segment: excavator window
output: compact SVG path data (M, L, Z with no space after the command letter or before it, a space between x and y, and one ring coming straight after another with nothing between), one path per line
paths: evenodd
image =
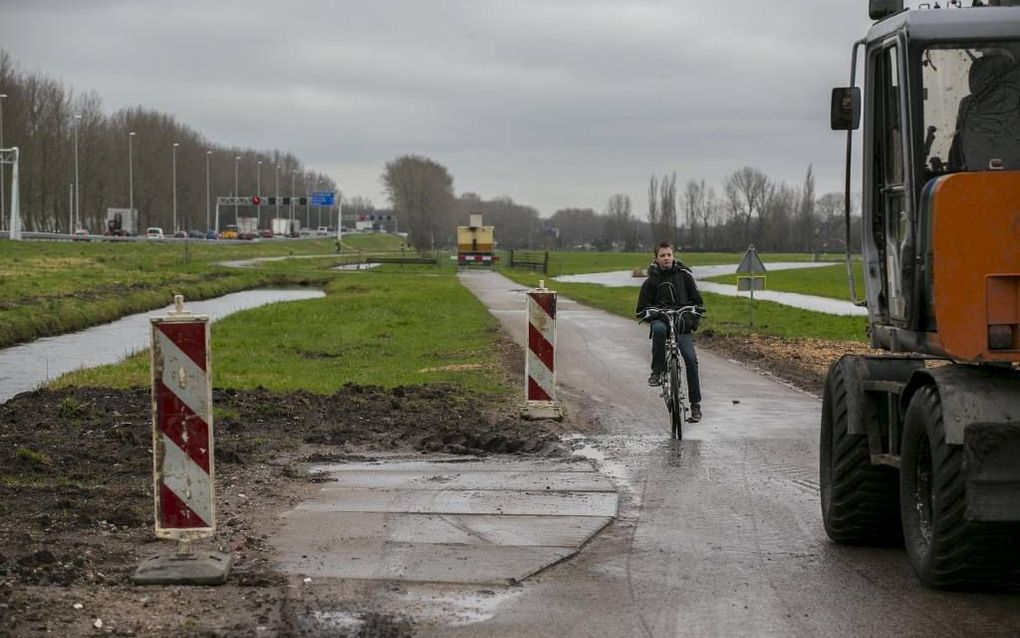
M925 49L922 59L922 79L925 96L923 112L925 137L925 171L928 178L951 172L1005 169L1012 170L1020 169L1020 42L993 42L989 43L942 44Z

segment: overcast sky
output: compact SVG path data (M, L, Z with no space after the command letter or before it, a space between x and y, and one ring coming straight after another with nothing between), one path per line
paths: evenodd
M868 29L867 0L710 0L706 1L488 0L232 0L0 0L0 45L21 69L58 79L77 92L96 90L107 112L138 105L168 113L218 144L292 152L309 167L333 176L346 196L361 195L386 208L380 177L386 162L408 152L427 156L450 169L456 193L474 192L487 199L505 195L548 216L561 207L591 207L600 212L614 193L629 194L639 217L645 217L648 178L676 171L679 191L687 178L705 179L720 191L724 176L747 164L799 188L809 163L814 165L818 193L841 189L844 137L828 130L829 89L847 83L851 44Z

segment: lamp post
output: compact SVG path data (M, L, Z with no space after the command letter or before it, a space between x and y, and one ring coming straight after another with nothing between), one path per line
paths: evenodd
M261 204L261 195L260 176L262 160L257 161L256 182L256 196L259 197L259 206L256 207L256 211L257 219L256 227L258 230L261 226L260 218Z
M234 197L236 198L239 197L238 182L238 168L239 164L240 156L235 156L235 180ZM238 206L235 199L235 224L237 224L238 210Z
M5 200L4 167L3 163L0 163L0 230L5 229L6 219L6 214L5 210L6 204ZM3 100L7 98L7 94L0 92L0 149L4 148L3 139Z
M133 140L136 134L132 130L129 134L129 142L128 146L129 154L129 209L133 211L134 207L133 204L133 148L132 150Z
M82 118L82 114L75 114L74 137L74 156L75 178L75 203L74 210L75 210L74 219L75 223L68 233L73 233L79 222L80 212L80 191L79 174L78 151L78 133L79 123Z
M212 150L206 150L206 164L207 198L206 230L206 234L210 228L211 191L210 182L210 159L212 154Z
M294 219L295 205L295 180L297 169L292 169L291 173L292 179L291 179L290 202L290 219Z
M177 230L177 201L176 178L176 156L179 143L174 142L172 148L172 174L173 216L172 225L173 233L176 234Z
M279 184L280 168L278 163L274 165L276 182L275 185L275 195L276 207L275 214L278 219L279 217L279 208L280 204L279 189Z

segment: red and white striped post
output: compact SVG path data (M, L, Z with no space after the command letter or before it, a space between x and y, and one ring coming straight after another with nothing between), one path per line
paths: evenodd
M176 295L175 308L167 316L151 318L151 348L155 533L158 538L178 540L178 550L171 556L160 554L145 560L135 573L134 582L149 584L187 583L202 584L218 584L224 581L231 565L231 557L214 552L192 552L192 541L213 536L215 532L214 450L209 322L208 317L193 315L184 309L182 296Z
M526 402L522 410L522 417L530 419L563 418L562 408L555 400L555 354L556 332L556 307L557 293L545 288L544 281L540 280L539 287L528 292L527 320L528 350L526 358L525 381Z

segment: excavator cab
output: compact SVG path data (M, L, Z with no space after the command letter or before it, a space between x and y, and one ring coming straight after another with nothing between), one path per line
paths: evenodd
M832 129L847 131L846 210L848 241L854 130L861 128L862 266L866 291L860 300L850 277L851 297L868 308L870 344L890 354L844 357L830 367L824 390L820 439L820 483L823 520L829 537L843 544L904 545L918 579L935 588L979 588L1020 584L1020 554L1012 543L1020 536L1020 145L1020 0L965 0L904 11L902 0L869 0L874 26L853 46L850 86L834 89L830 109ZM864 65L863 87L855 85L858 61ZM848 276L853 262L847 253Z
M1020 187L1020 7L978 7L903 11L887 1L871 3L887 7L888 12L854 48L854 63L862 46L865 69L864 100L855 86L834 90L831 108L833 129L853 129L864 116L862 209L864 217L863 255L872 346L892 351L924 353L964 361L1020 361L1020 264L1017 260L1020 221L1014 208Z

